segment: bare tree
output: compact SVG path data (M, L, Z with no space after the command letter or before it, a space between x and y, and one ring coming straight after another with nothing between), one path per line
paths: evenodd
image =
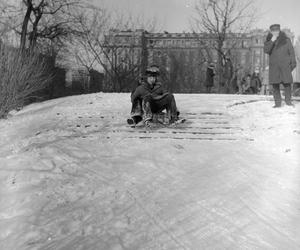
M18 14L14 12L16 7L16 6L13 5L8 3L7 1L1 0L0 1L0 10L1 8L0 15L0 41L3 42L7 42L9 35L13 29L10 27L12 27L12 23L15 23L11 20L14 18L15 19Z
M79 8L84 8L88 4L84 1L74 0L23 0L19 3L11 4L2 4L3 8L1 19L3 23L5 22L10 30L14 30L20 39L20 46L21 50L28 49L26 48L34 49L39 42L42 46L57 43L61 43L63 39L72 34L76 34L78 31L76 21L73 14Z
M211 47L218 52L218 65L217 72L219 76L218 87L220 87L221 83L230 81L232 75L223 76L224 72L226 66L234 60L230 58L231 50L235 48L239 40L237 38L249 30L258 17L258 11L256 7L255 0L198 0L195 6L195 15L192 21L192 26L195 33L200 33L208 35L214 42ZM233 68L233 65L229 66ZM227 77L228 79L223 79Z
M9 46L3 46L1 58L1 84L0 88L1 109L2 115L12 107L21 106L30 98L37 93L43 95L45 90L49 92L54 83L50 81L55 71L55 62L58 52L62 50L68 41L75 37L81 36L80 32L77 12L83 12L88 5L84 0L38 0L8 1L0 0L1 11L0 14L0 30L1 34L9 34L18 38L19 42L13 47L20 47L20 49L13 48ZM6 40L4 44L9 44ZM43 88L43 93L39 92Z
M117 28L121 31L132 31L138 28L152 30L156 27L155 19L145 20L141 17L132 15L128 13L126 15L118 13L110 13L104 9L93 7L88 15L86 13L82 13L80 20L82 32L83 35L73 43L75 55L79 63L86 68L99 67L103 69L111 87L111 90L118 91L128 90L129 86L138 79L142 65L141 58L135 57L134 52L135 43L134 39L125 46L121 43L111 34L111 30Z

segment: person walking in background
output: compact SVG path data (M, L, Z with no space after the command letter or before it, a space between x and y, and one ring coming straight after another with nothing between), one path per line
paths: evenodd
M214 78L215 74L214 69L214 64L212 63L211 62L207 68L206 75L206 89L207 93L211 93L212 88L214 85Z
M264 44L264 52L269 55L269 82L273 88L273 93L275 104L274 108L281 107L282 99L280 91L280 84L283 84L285 89L285 101L288 106L293 106L291 99L291 86L293 81L292 72L296 66L296 61L294 49L291 41L284 32L280 30L280 24L274 24L270 26L270 32L267 36L266 40Z
M224 66L224 72L223 76L225 81L225 89L226 93L230 93L230 92L232 89L232 82L234 75L234 69L232 61L230 57L228 56L226 56Z
M255 72L252 74L250 86L252 95L253 94L258 94L261 88L261 81L259 73L259 69L255 69Z
M251 75L249 74L244 78L243 85L243 94L253 94L251 87Z
M243 67L240 65L238 65L237 70L236 77L237 75L237 85L238 89L237 90L237 94L242 94L243 92Z

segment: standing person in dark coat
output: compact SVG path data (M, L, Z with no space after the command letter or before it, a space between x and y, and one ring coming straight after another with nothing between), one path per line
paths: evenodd
M258 94L260 90L262 85L261 82L260 76L259 74L259 70L256 69L254 73L252 74L250 87L253 94Z
M153 113L159 113L166 109L169 120L169 124L175 122L178 118L179 112L178 112L175 100L174 95L165 90L162 85L158 80L159 72L159 68L155 65L153 65L147 69L146 74L146 81L142 81L142 82L135 90L131 95L132 109L131 113L132 119L128 119L128 124L135 124L143 119L146 126L150 126L150 121L151 123L153 117Z
M264 49L265 53L269 54L269 82L273 87L273 92L275 103L275 108L281 107L282 100L280 90L280 84L283 84L285 89L285 101L288 106L293 106L291 99L291 86L293 81L292 72L296 66L296 62L294 49L291 41L284 32L280 30L280 24L275 24L270 26L270 31L264 44Z
M207 67L206 76L206 87L207 93L211 93L211 90L214 85L214 75L215 77L214 68L214 64L212 63Z
M243 87L243 94L253 94L251 86L251 75L249 74L244 78Z

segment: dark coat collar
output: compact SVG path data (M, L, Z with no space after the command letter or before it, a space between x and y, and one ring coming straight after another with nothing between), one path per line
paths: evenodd
M288 37L287 36L284 32L280 31L276 44L277 49L278 48L285 45L287 42Z
M155 83L151 89L150 84L146 83L148 82L144 82L143 81L142 86L147 89L152 90L156 89L162 86L163 85L159 82L155 82Z

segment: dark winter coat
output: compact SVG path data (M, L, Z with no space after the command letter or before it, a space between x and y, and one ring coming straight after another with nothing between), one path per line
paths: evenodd
M264 49L265 53L269 54L269 84L288 83L292 83L293 81L292 72L296 66L296 62L294 49L290 39L286 35L284 32L280 32L279 36L275 42L270 41L273 35L269 34L266 41L264 45Z
M142 82L131 95L131 100L133 103L135 99L138 98L143 99L146 97L150 96L155 99L163 96L168 93L163 87L161 83L160 82L156 82L152 87L146 82Z
M214 83L214 75L215 77L214 70L211 68L207 68L206 75L206 86L209 87L213 87Z
M262 85L261 82L259 75L253 74L251 78L251 83L250 85L251 87L256 89L256 90L260 88L261 88Z

